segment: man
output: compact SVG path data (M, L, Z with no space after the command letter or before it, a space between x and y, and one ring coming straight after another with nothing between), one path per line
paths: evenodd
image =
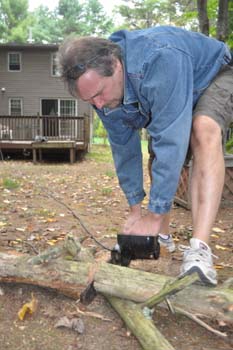
M196 270L205 284L217 285L217 277L213 265L211 249L208 245L210 233L219 207L224 180L224 161L222 143L227 127L232 119L233 97L233 74L229 64L231 58L228 48L223 43L200 34L173 27L165 26L129 32L124 30L112 34L109 40L87 37L67 40L60 49L59 56L62 76L72 95L92 104L107 129L119 182L127 198L130 208L130 213L124 227L124 234L149 235L168 234L169 212L189 146L193 157L193 166L191 187L192 203L193 237L190 241L190 247L184 254L181 275L188 274ZM151 138L151 147L154 157L152 164L152 181L147 215L141 214L141 203L145 195L143 187L142 158L139 131L142 127L146 128ZM166 243L166 237L172 245L171 236L161 235L162 241Z

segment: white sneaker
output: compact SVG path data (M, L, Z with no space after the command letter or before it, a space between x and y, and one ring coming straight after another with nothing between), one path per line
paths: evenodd
M194 272L197 272L201 280L204 284L208 284L216 286L217 284L217 274L213 266L213 262L212 257L213 255L210 248L207 244L200 240L196 238L190 238L190 247L181 246L180 249L184 251L183 262L181 268L181 276L189 275Z
M176 247L171 234L167 235L163 234L158 234L158 241L161 247L165 247L168 251L170 253L174 252L176 248Z

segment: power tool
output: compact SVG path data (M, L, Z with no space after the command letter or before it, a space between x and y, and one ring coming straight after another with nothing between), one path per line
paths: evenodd
M111 252L111 258L109 262L110 263L123 266L128 266L131 260L140 259L152 259L150 258L158 259L160 252L160 245L158 241L158 237L152 236L133 235L117 234L117 243L114 247Z

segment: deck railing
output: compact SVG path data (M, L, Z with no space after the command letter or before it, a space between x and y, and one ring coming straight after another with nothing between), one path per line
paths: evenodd
M6 140L7 141L40 141L41 139L50 140L55 140L57 141L62 140L85 141L85 135L90 133L86 130L87 124L85 121L86 117L82 116L74 117L76 116L0 116L0 141Z

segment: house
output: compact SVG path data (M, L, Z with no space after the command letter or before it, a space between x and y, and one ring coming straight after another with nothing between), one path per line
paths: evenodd
M56 54L58 49L58 45L52 44L25 44L10 43L6 44L0 44L0 145L1 155L4 150L15 149L32 150L34 161L36 161L38 153L42 157L42 150L47 148L52 149L70 149L70 161L75 161L77 151L87 151L90 143L90 139L92 122L92 108L89 104L74 98L70 95L59 76L56 61Z

